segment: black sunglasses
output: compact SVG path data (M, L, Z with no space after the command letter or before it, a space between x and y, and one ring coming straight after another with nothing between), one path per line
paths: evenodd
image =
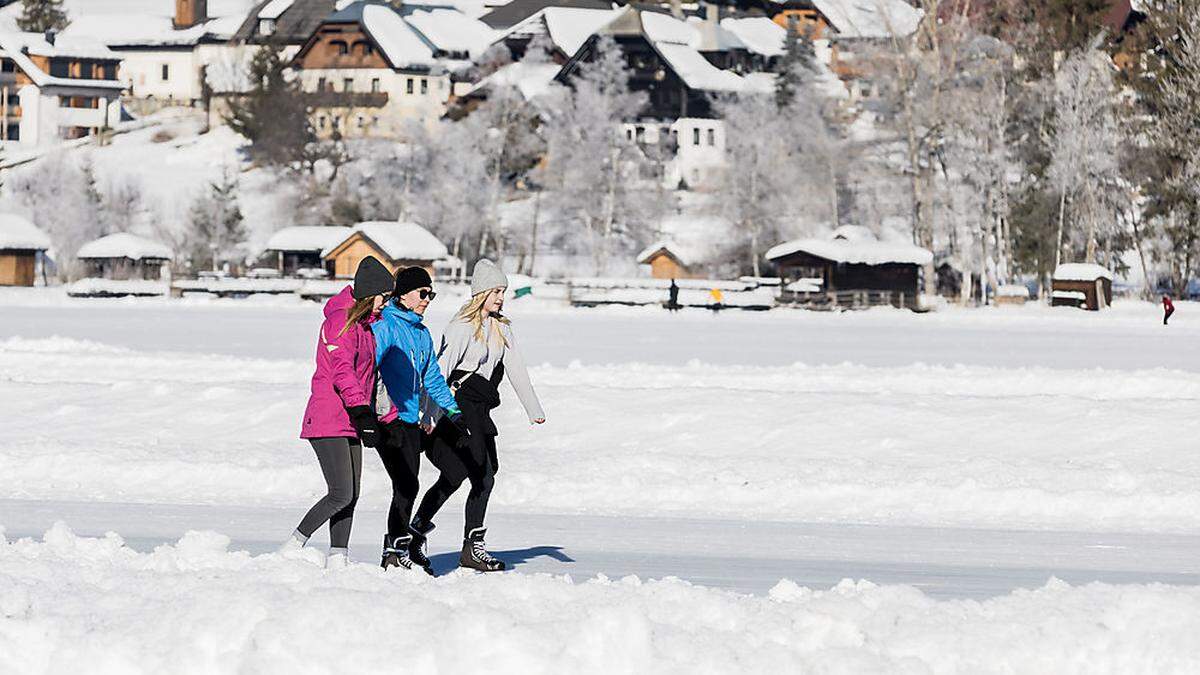
M437 293L435 291L422 289L419 292L420 299L424 300L428 300L432 301L436 297Z

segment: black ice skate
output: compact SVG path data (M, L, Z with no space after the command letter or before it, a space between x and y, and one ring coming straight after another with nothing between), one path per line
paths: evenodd
M397 567L407 570L416 569L409 555L409 547L412 539L411 535L395 536L385 535L381 566L385 570L393 567Z
M435 528L434 524L425 522L415 517L410 527L411 540L408 547L409 558L412 563L422 568L427 574L434 575L431 562L426 553L427 538L429 533Z
M464 542L460 558L460 567L472 569L481 572L489 572L502 571L506 569L504 562L493 557L485 548L484 537L486 533L486 528L477 528L470 531Z

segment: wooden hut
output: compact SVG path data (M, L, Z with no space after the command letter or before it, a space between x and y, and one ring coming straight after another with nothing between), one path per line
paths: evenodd
M162 278L162 269L172 258L172 251L163 244L129 233L115 233L90 242L79 249L76 257L87 266L86 277L121 281L138 280L158 280Z
M39 260L43 260L44 253L52 246L48 236L27 219L14 214L0 214L0 286L33 286L38 274Z
M369 255L377 258L393 271L403 267L416 266L423 267L433 274L435 262L448 258L449 253L445 245L426 229L413 222L376 222L359 223L341 241L322 252L322 257L331 276L339 278L352 278L361 260Z
M869 229L859 226L841 226L827 237L801 239L781 244L769 250L765 257L777 266L785 290L780 301L810 306L859 307L888 305L919 309L920 269L933 261L933 254L926 249L902 242L881 242ZM808 280L801 288L793 284L798 280Z
M1084 263L1069 263L1057 266L1052 278L1052 306L1071 306L1096 311L1110 306L1112 302L1112 273L1100 265Z
M274 233L267 242L264 252L264 264L270 264L284 276L296 276L299 270L325 270L325 264L322 253L344 241L352 233L352 228L339 226L295 226L284 228Z
M698 278L697 274L693 271L692 266L696 264L696 258L690 251L671 241L661 240L644 249L637 257L637 264L642 265L649 265L652 279L683 279Z

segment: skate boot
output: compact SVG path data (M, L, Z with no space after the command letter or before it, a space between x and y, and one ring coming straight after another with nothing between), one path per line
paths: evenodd
M464 542L460 557L460 567L472 569L481 572L487 572L502 571L506 569L504 562L493 557L485 548L484 537L486 533L486 528L475 528L469 532Z
M425 522L415 517L409 529L411 536L411 542L408 550L410 560L416 565L421 567L427 573L433 577L431 562L426 553L427 540L428 534L435 528L434 524Z
M341 570L346 568L349 563L347 548L341 548L331 547L325 563L326 570Z
M413 570L414 566L409 557L409 548L412 537L408 535L397 536L385 535L381 566L385 570L396 567L406 570Z

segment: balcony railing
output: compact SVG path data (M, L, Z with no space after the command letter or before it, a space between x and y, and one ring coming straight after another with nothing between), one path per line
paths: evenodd
M322 91L318 92L305 93L305 99L307 106L315 108L377 108L386 106L389 99L388 94L384 92L348 92Z

